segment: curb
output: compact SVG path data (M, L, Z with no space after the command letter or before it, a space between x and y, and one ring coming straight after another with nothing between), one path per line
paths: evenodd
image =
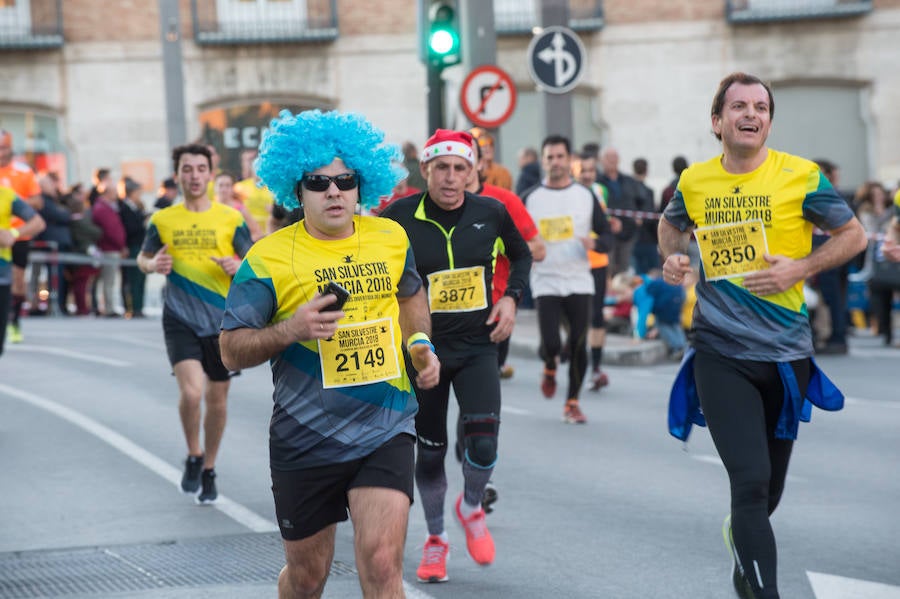
M649 366L663 363L668 361L667 350L663 342L658 340L641 340L636 342L629 336L607 334L603 355L603 364L626 366ZM515 328L510 341L510 355L525 358L535 358L539 356L540 337L538 332L536 311L532 310L520 310L517 316Z

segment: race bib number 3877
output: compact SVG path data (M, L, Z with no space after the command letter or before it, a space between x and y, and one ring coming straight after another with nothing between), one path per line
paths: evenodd
M705 274L707 280L713 280L739 277L768 268L764 256L767 250L765 231L762 221L758 219L736 223L697 228L695 233Z
M339 325L335 335L329 340L319 340L318 344L324 388L359 385L393 379L400 376L399 362L394 342L393 322L390 317L366 322Z
M430 312L463 312L483 309L487 307L487 296L484 279L484 270L482 266L438 271L428 275L429 286L428 291Z

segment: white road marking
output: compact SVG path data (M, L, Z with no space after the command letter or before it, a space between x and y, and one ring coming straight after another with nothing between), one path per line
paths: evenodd
M174 485L180 487L181 471L144 449L125 437L89 417L56 402L0 383L0 392L51 413L65 420L98 438ZM280 530L273 522L260 516L238 503L220 494L217 501L213 506L228 517L254 532L274 532Z
M706 454L690 454L691 458L695 460L716 465L723 466L721 459L717 456Z
M715 455L705 454L698 454L688 453L693 460L720 466L724 468L724 465L719 457ZM795 483L805 482L807 480L792 474L788 474L785 480Z
M43 353L79 360L117 367L128 367L133 366L133 363L116 359L76 352L55 347L22 345L13 345L8 348L13 352L20 352Z
M181 471L128 439L89 417L51 400L0 383L0 393L15 398L60 417L108 444L169 482L180 488ZM239 524L254 532L263 533L278 532L278 528L270 519L264 518L242 505L220 494L213 507ZM436 599L404 581L403 585L407 597L414 599Z
M420 590L414 586L404 581L403 585L406 596L409 599L435 599L435 597Z
M886 584L815 572L807 571L807 575L813 590L816 599L900 599L900 587Z
M849 351L848 355L854 358L885 359L889 359L896 358L900 353L896 348L889 347L873 348L860 348L852 347Z
M517 408L507 405L501 405L501 412L505 412L516 415L525 416L532 416L532 411L528 410Z
M883 408L900 409L900 402L885 400L880 400L857 397L845 396L845 405L850 405L866 407L876 407Z
M128 335L118 335L96 334L90 336L93 338L104 339L117 342L118 343L127 344L148 349L162 351L166 349L164 342L152 342L137 338L126 336Z

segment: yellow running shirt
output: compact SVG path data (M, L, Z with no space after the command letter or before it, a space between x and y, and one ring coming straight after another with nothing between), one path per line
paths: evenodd
M682 173L675 195L663 214L668 222L684 231L693 227L701 252L701 278L696 287L697 303L694 318L697 346L739 359L767 361L789 361L809 357L813 351L810 327L800 281L784 292L762 297L751 294L742 285L744 275L768 267L762 257L765 253L799 259L810 253L813 225L827 231L845 225L853 216L852 211L813 162L785 153L769 149L765 163L750 173L730 174L721 166L721 156L693 165Z

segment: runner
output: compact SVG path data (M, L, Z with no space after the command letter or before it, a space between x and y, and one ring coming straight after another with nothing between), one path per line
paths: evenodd
M474 168L473 138L469 133L438 129L425 145L419 166L428 188L426 193L395 200L382 214L401 223L412 241L418 271L426 285L433 322L433 342L442 361L440 383L432 390L417 389L421 407L416 419L417 442L416 481L422 503L429 535L425 543L423 559L416 573L420 582L447 581L446 562L450 544L444 526L444 500L448 488L444 462L448 447L447 412L451 384L457 398L462 419L464 454L463 466L464 490L455 501L455 515L465 530L468 553L480 566L494 562L495 545L486 525L482 499L497 460L497 438L500 421L500 382L497 364L497 344L509 336L515 323L516 306L524 291L532 258L527 245L502 204L464 191ZM505 295L494 305L490 293L496 244L500 241L512 265Z
M275 385L269 444L271 473L276 515L284 542L286 564L279 577L279 598L321 597L332 564L337 523L352 517L357 570L364 597L403 597L402 562L410 505L413 500L414 418L417 407L404 363L403 347L409 351L418 389L437 385L440 366L428 337L430 322L427 303L406 234L395 222L356 214L360 204L373 207L403 174L391 164L400 149L382 144L384 134L359 115L314 110L292 115L285 110L264 135L256 165L260 178L288 211L304 204L304 221L281 228L256 243L243 263L229 292L221 338L224 360L232 368L247 368L270 360Z
M18 238L22 235L32 236L40 233L46 227L42 218L30 205L18 198L12 188L0 186L0 355L2 355L7 332L6 321L10 313L12 248ZM19 228L12 228L12 219L13 215L22 221Z
M43 199L37 177L29 166L23 163L13 160L13 138L10 132L0 129L0 186L11 188L18 197L36 211L43 208ZM27 268L32 235L26 229L25 233L19 232L12 246L11 257L11 295L8 318L7 333L10 343L21 343L25 340L21 330L20 318L26 299L25 269ZM11 228L18 229L22 226L24 220L13 214L11 221Z
M527 192L523 199L529 212L538 224L547 246L546 259L535 266L531 273L531 288L536 304L541 342L539 355L544 362L541 390L545 398L552 399L556 391L556 371L562 349L560 334L561 319L565 317L569 327L567 346L569 358L568 385L562 420L567 423L584 424L588 421L580 407L579 396L587 367L586 345L595 286L587 254L588 250L607 252L612 245L612 231L598 199L591 190L573 180L571 172L571 146L567 137L552 135L544 139L541 149L545 178L541 185Z
M181 484L182 492L195 496L199 504L214 503L217 499L215 464L227 417L227 398L231 374L222 363L218 339L226 294L240 262L235 256L242 257L251 245L250 233L239 211L210 200L206 190L212 179L212 157L206 145L188 144L173 149L173 165L185 202L162 209L151 216L141 252L137 259L139 268L146 273L156 272L168 276L162 322L168 357L179 386L179 414L188 452ZM207 407L202 419L204 442L200 444L201 402Z
M659 225L660 250L664 258L663 273L668 284L679 284L691 268L687 253L692 231L696 233L702 261L694 317L694 348L687 352L670 399L670 432L686 440L691 424L704 418L731 482L731 512L722 529L734 555L733 583L740 598L777 599L776 545L769 518L779 504L805 398L826 409L841 409L844 399L812 360L812 338L802 290L804 278L849 260L866 247L865 232L849 208L813 162L765 147L774 114L774 100L770 87L755 76L735 72L722 80L712 103L711 120L714 133L722 143L722 155L686 169ZM831 233L830 240L811 253L813 225Z

